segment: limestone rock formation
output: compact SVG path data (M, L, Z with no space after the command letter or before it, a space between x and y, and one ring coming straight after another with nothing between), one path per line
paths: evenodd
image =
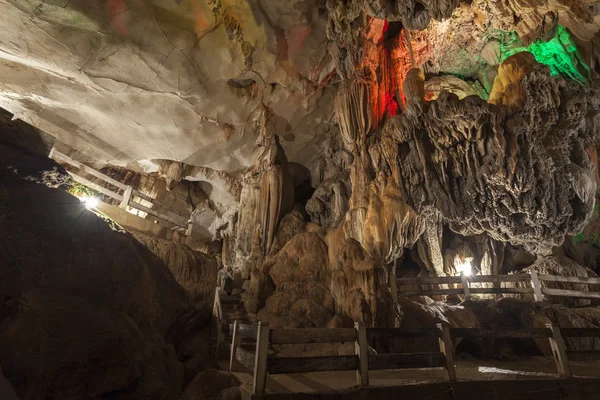
M598 185L600 49L600 7L597 0L387 0L253 1L231 0L164 1L52 2L33 3L7 0L0 3L0 106L13 112L0 112L1 215L0 290L0 315L10 316L0 327L0 350L9 352L1 363L6 376L26 398L65 398L115 396L177 397L191 381L183 397L224 398L240 396L230 375L201 371L212 362L209 306L218 267L230 272L250 318L271 322L272 327L342 327L360 321L372 327L429 326L441 320L456 326L493 326L482 311L520 326L537 326L546 320L596 318L568 312L556 305L501 302L453 307L425 299L396 303L392 293L397 276L455 276L466 258L473 259L472 273L495 274L530 268L557 274L594 276L585 268L599 265L597 225L585 225L594 219ZM61 189L74 183L62 167L50 160L23 156L21 150L46 157L52 147L181 212L181 225L192 224L186 244L114 232L65 194L33 183ZM22 121L47 131L43 141L29 142L30 135L42 134ZM209 392L204 386L211 380L226 382ZM70 317L83 323L65 330ZM31 365L45 362L45 376ZM22 211L10 200L20 195ZM57 350L64 341L69 347L61 355ZM576 300L568 305L583 306L590 302ZM320 349L334 354L347 348ZM113 346L123 357L104 350ZM79 344L89 338L92 349Z
M597 96L575 85L549 77L548 70L526 54L520 54L506 61L506 74L513 80L510 85L498 77L491 98L503 98L501 102L515 108L492 106L473 96L460 101L456 96L445 93L416 118L411 114L391 120L386 130L400 143L397 162L402 166L404 190L410 203L421 213L432 205L440 211L452 230L467 236L484 232L494 239L524 246L533 251L547 251L551 246L560 244L565 235L580 231L591 215L596 185L594 167L588 154L597 139L596 124ZM553 151L558 142L561 149L579 149L575 151ZM507 69L518 64L518 69Z
M385 0L368 0L365 4L365 9L368 14L376 18L394 21L401 21L408 29L415 30L421 30L426 28L431 19L440 20L444 18L449 18L458 4L458 0L411 0L407 1Z
M150 250L160 259L164 262L179 285L181 285L188 293L193 301L197 302L204 301L211 304L215 286L217 271L217 263L214 257L195 251L184 245L173 241L157 239L144 235L138 234L133 234L134 238Z

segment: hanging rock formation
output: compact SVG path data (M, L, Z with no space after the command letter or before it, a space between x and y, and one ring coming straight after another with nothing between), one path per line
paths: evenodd
M432 207L440 211L452 230L467 236L484 232L494 239L523 245L533 251L543 252L561 243L566 235L579 232L591 215L596 187L595 168L588 153L595 152L598 100L595 94L574 84L550 77L547 68L538 64L525 52L509 58L501 67L490 100L510 107L495 106L473 96L460 101L452 94L444 93L421 113L412 113L390 120L385 130L399 142L397 163L401 166L403 186L409 202L421 213Z

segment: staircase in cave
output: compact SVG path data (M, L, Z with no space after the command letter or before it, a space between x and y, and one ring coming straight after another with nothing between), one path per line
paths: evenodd
M221 336L217 334L213 335L213 345L216 352L216 360L222 369L229 370L229 359L230 347L232 340L232 334L231 330L227 328L223 328L223 325L227 325L232 324L236 321L243 324L251 324L255 323L251 315L249 315L243 305L240 295L227 295L225 291L219 290L219 300L221 305L222 315L222 320L221 327L224 331ZM255 339L244 338L239 346L245 349L254 351L255 345ZM219 328L215 323L215 329ZM220 340L220 346L216 346Z

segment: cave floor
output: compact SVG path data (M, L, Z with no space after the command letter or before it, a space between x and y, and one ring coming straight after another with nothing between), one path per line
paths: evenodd
M533 357L522 360L513 361L479 360L457 360L456 369L458 380L465 381L557 379L556 367L552 358L546 357ZM271 375L267 376L267 393L317 393L345 391L356 386L356 371L340 371L338 372L323 372ZM387 387L428 383L437 383L446 382L443 369L416 369L373 371L369 373L370 387ZM570 362L574 378L593 378L600 379L600 362ZM236 376L241 380L243 392L251 394L252 386L252 375L244 372L235 372Z

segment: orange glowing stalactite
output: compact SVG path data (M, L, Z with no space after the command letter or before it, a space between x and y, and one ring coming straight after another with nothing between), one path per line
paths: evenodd
M364 55L361 66L361 69L369 83L370 90L372 122L372 128L377 129L385 116L392 116L397 114L398 110L398 106L395 99L396 84L389 52L382 44L388 25L387 21L373 19L366 33L366 38L365 45L363 49Z

